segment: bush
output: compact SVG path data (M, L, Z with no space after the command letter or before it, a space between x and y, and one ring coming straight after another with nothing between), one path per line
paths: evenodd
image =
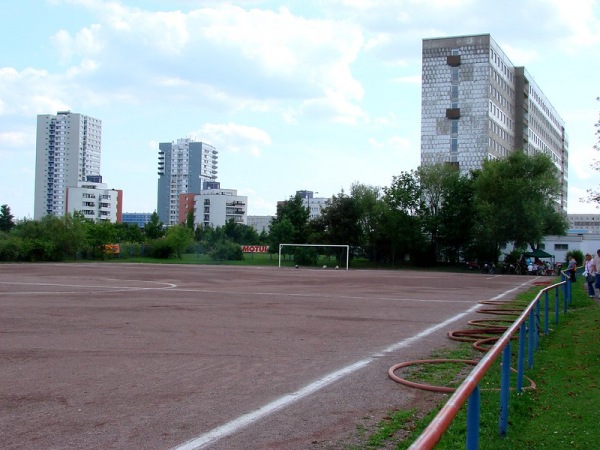
M569 250L566 255L566 259L567 259L566 263L568 264L568 261L570 261L571 257L574 257L577 263L577 266L580 267L583 265L584 255L582 251L580 250Z
M150 242L146 249L146 256L163 259L169 259L175 251L175 249L166 239L162 238L161 239L157 239Z
M2 234L0 237L0 261L20 261L22 258L22 242L20 238L10 236Z
M244 256L240 245L228 240L220 240L210 249L208 253L211 258L215 260L221 261L226 260L243 260Z

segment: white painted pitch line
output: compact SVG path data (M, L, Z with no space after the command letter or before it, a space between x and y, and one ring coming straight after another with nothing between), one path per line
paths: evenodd
M195 450L200 449L242 429L255 422L308 396L329 385L343 377L363 368L376 359L384 355L409 346L419 340L445 327L471 313L481 306L476 304L464 312L458 314L409 338L389 346L381 352L374 354L329 374L297 391L285 395L267 404L256 410L241 416L231 421L213 429L172 449L174 450ZM498 300L515 291L529 284L528 282L500 294L489 300Z
M173 289L177 287L176 284L160 282L150 282L153 283L162 284L165 286L159 287L136 287L101 285L88 285L70 284L48 283L17 282L6 282L0 281L0 284L13 285L38 286L47 286L68 287L91 288L113 289L118 290L158 290ZM124 280L127 281L137 281L135 280ZM140 281L143 282L151 283L147 281Z
M40 286L69 287L83 288L88 294L101 293L132 292L146 290L170 290L176 288L176 284L170 283L149 281L139 280L140 282L161 284L164 286L154 287L136 287L101 285L103 286L67 284L45 283L15 282L0 282L0 284L9 285ZM22 295L34 295L38 294L47 296L52 295L79 294L83 292L81 289L77 291L53 291L49 292L45 291L13 292L0 292L0 296L5 295L15 296ZM87 289L99 289L92 291L87 291ZM138 281L138 280L123 280L124 281Z
M174 288L173 290L180 292L195 292L211 294L221 294L240 295L247 296L252 295L267 296L290 297L308 298L331 299L365 300L383 300L400 301L421 302L425 302L429 303L433 302L444 303L472 303L472 300L463 300L443 299L439 300L431 299L423 299L403 297L384 297L362 296L332 295L323 295L318 293L310 294L275 292L260 292L238 291L227 291L193 288Z

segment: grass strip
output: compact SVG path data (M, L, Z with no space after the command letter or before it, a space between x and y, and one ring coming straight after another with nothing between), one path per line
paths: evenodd
M521 393L511 392L509 403L509 424L506 436L498 436L500 360L498 359L481 382L480 450L512 449L585 449L598 448L600 441L600 356L600 306L596 300L589 298L581 282L573 285L573 300L566 315L562 314L562 305L558 324L554 324L554 314L550 312L551 329L549 335L541 335L540 348L534 354L534 367L524 373L538 385L536 390L525 390ZM426 427L446 401L447 396L438 406L421 418L422 414L414 410L390 412L389 416L377 425L371 434L365 434L365 444L361 448L387 448L406 449ZM466 406L460 412L435 449L464 449L466 441ZM453 367L432 365L422 370L416 369L410 374L417 381L438 381L451 379ZM455 349L444 350L433 355L432 358L456 358L466 359L469 351L461 344ZM522 305L534 298L539 289L535 288L518 296L513 303ZM511 347L514 361L518 347L515 342ZM516 385L516 374L511 374L511 387Z

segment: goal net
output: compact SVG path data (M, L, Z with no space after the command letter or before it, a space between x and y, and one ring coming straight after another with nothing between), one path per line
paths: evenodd
M279 267L283 266L282 265L282 259L283 249L286 247L301 247L326 248L341 248L345 250L340 257L339 262L339 266L343 266L343 258L345 255L345 270L349 270L349 245L319 244L290 244L284 243L279 245L279 251L278 255L279 263ZM324 264L323 268L328 268L328 266ZM338 268L337 264L333 267Z

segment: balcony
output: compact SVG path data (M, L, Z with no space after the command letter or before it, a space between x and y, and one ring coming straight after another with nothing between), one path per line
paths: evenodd
M461 56L459 55L450 55L448 56L447 57L447 64L452 67L456 67L460 66L461 62Z
M461 117L460 112L460 108L450 108L446 109L446 118L451 119L458 119Z

